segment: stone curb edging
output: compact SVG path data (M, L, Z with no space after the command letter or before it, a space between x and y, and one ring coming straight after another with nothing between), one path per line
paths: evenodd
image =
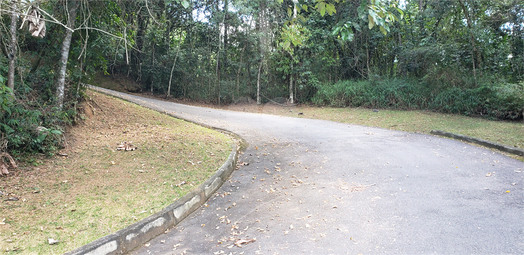
M481 139L465 136L463 135L450 133L438 130L431 130L430 134L447 137L459 140L473 143L481 145L490 148L496 149L502 151L520 156L524 156L524 150L517 148L504 145L496 143Z
M229 177L235 168L238 152L236 144L233 144L231 152L227 160L218 170L214 175L198 187L161 211L112 234L108 235L88 244L66 253L64 255L105 255L122 254L131 251L176 225L206 202L214 193Z
M235 169L239 151L242 146L238 145L234 142L229 156L225 163L216 171L214 175L203 183L198 187L161 211L150 216L114 233L101 238L64 254L65 255L108 255L123 254L133 250L169 229L175 226L206 202L227 180Z

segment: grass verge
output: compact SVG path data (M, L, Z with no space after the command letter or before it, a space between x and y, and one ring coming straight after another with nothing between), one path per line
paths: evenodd
M61 254L123 228L160 210L185 194L211 176L226 160L230 152L232 140L224 134L211 130L146 109L124 101L89 91L89 99L83 106L83 123L72 127L67 138L68 146L62 153L68 155L50 159L40 158L29 159L9 176L0 178L0 251L10 254ZM119 142L131 142L139 148L134 151L116 151ZM50 245L48 239L58 240L58 244Z
M376 112L366 108L343 108L317 107L302 105L294 107L283 107L270 104L260 106L252 105L231 105L223 108L228 110L254 112L301 118L312 118L358 125L378 127L387 129L419 133L429 134L431 130L441 130L447 132L455 133L482 139L518 148L524 149L524 122L495 121L459 115L435 113L428 111L410 111L380 110ZM508 155L523 161L523 157Z

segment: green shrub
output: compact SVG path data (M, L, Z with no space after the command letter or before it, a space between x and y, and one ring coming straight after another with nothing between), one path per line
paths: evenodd
M29 153L40 152L50 155L60 148L62 139L62 129L57 121L50 121L50 116L57 113L31 109L25 109L21 104L11 104L6 112L0 119L0 132L5 139L7 139L8 145L8 150L14 155L20 155L24 153Z
M404 80L400 79L382 80L374 78L370 80L353 81L349 80L338 82L334 84L321 84L317 86L317 92L311 101L317 105L325 105L337 107L360 107L410 110L408 109L431 110L446 113L461 114L471 116L480 116L489 118L514 120L523 118L524 102L524 83L518 84L502 84L496 85L487 83L477 88L463 88L452 86L433 86L414 80Z
M23 91L25 93L16 93L14 98L10 89L0 82L0 107L1 111L0 118L0 141L3 145L7 141L7 151L11 154L15 156L28 153L43 153L50 155L56 152L61 146L63 135L63 127L71 122L76 113L73 107L66 108L66 110L60 111L55 107L53 102L43 102L39 100L37 96L38 92L34 92L30 88L23 85L19 86L17 92Z

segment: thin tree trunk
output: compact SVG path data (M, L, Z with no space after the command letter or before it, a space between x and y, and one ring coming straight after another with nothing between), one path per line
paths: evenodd
M220 63L220 46L219 44L219 49L217 53L217 60L216 69L217 85L218 103L219 106L221 104L220 99L220 67L219 69ZM219 43L220 45L220 42Z
M293 72L294 65L293 61L294 61L293 55L290 54L291 59L290 68L290 76L289 91L289 95L290 103L293 104L294 104L293 84L293 77L294 79ZM296 19L297 13L296 3L293 0L293 19ZM293 24L292 26L294 26Z
M293 58L292 58L290 66L290 76L289 91L289 95L290 103L293 104L294 104L294 100L293 87Z
M216 75L217 77L218 103L219 106L221 103L221 95L220 76L220 57L221 47L222 43L221 42L223 38L220 38L221 36L220 30L220 26L218 26L219 30L219 41L218 40L219 45L217 55ZM226 16L225 13L223 19L222 24L226 25L225 24L225 18ZM223 34L227 35L226 32ZM227 8L227 5L224 7Z
M260 88L261 72L263 62L261 58L259 65L258 71L257 84L257 105L260 105L261 103L260 92Z
M236 95L239 95L239 89L240 77L240 73L242 68L243 58L245 51L246 48L248 44L248 42L247 37L246 40L244 42L244 46L242 50L240 58L239 67L237 72L236 89ZM251 19L248 25L248 28L246 32L249 32L249 28L251 28L251 26L253 19ZM235 99L235 93L233 93L233 102Z
M213 64L212 63L212 54L211 43L212 42L208 41L209 49L209 66L207 70L209 70L209 75L207 71L206 74L208 74L209 79L208 80L208 98L212 98L214 95L211 84L212 84L212 76L210 72L211 72Z
M10 42L8 55L9 61L8 78L8 82L7 84L14 94L14 87L15 71L16 65L17 43L16 31L18 15L17 12L18 12L17 7L17 0L12 0L12 9L10 30L11 38Z
M180 41L179 41L177 49L177 51L173 64L170 75L169 83L168 87L167 96L170 96L170 92L172 81L173 74L175 67L179 52L180 48Z
M151 81L150 90L153 95L154 80L154 76L155 77L154 73L155 67L154 69L155 55L155 45L153 42L152 49L152 54L151 69L151 73L152 73L151 77Z
M470 40L472 47L472 53L471 51L472 56L473 74L474 75L475 87L477 84L476 63L475 59L477 56L476 51L477 53L476 43L475 45L475 40L472 29L472 22L470 18L469 13L463 1L464 0L458 0L459 4L460 4L466 18L468 28L470 35Z
M239 67L237 72L236 89L236 94L239 95L239 88L240 78L240 74L242 67L243 56L247 45L247 40L246 40L245 44L242 50L240 58ZM233 93L233 102L235 99L235 93Z
M295 84L294 88L294 102L296 103L298 99L298 95L297 92L298 94L297 90L297 86ZM297 78L296 80L295 78L295 83L296 83ZM295 75L296 77L296 74Z
M230 1L226 0L224 2L224 17L223 21L224 27L224 48L227 53L228 41L228 8L229 2Z
M61 50L61 57L59 62L60 68L58 75L57 88L56 96L57 98L57 104L60 111L63 107L65 92L65 84L67 65L73 30L76 17L76 13L79 6L79 1L67 1L71 4L68 13L69 16L67 25L69 29L66 29L66 35L63 42Z
M367 38L366 39L366 60L367 76L368 80L370 76L370 71L369 60L370 56L369 51L369 46Z
M135 40L136 40L136 49L138 50L133 51L135 56L136 61L135 66L137 74L136 82L141 82L142 72L142 54L144 42L144 38L145 32L147 29L147 23L146 19L147 19L146 15L143 14L145 8L146 7L141 4L144 2L140 1L136 1L139 3L140 11L136 14L137 20L136 19L137 25L136 23L137 28Z

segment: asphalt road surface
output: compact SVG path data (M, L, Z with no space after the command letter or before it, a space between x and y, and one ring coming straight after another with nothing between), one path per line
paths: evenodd
M250 145L238 159L243 164L206 204L176 227L152 240L130 254L405 254L524 254L524 163L497 153L456 141L432 136L317 120L225 111L177 104L127 95L126 99L154 109L171 113L182 118L231 131L243 137Z

